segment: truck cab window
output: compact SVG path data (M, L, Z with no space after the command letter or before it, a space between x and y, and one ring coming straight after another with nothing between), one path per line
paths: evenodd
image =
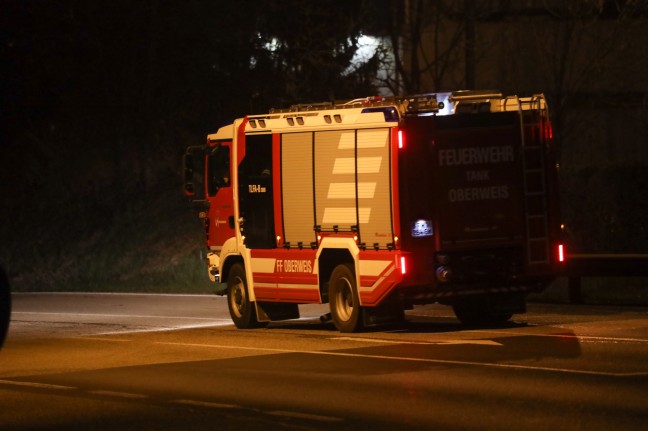
M214 196L220 188L226 187L230 187L231 183L230 172L230 150L229 146L224 146L220 145L213 148L208 155L208 192L209 196Z

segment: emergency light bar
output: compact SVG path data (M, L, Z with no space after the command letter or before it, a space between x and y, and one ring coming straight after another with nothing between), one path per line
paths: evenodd
M419 95L408 97L405 101L406 110L408 114L431 112L435 113L439 111L439 109L443 109L444 105L443 102L438 102L436 94L425 94L423 95Z

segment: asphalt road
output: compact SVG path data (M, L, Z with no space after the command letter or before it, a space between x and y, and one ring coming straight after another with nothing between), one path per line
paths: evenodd
M530 304L528 315L515 316L510 325L487 329L467 328L457 322L448 307L427 305L407 312L408 322L351 335L338 333L331 324L319 323L326 306L303 306L301 320L270 324L269 329L237 330L230 322L224 298L205 296L82 294L14 294L12 321L4 348L0 353L0 430L164 430L168 429L261 430L357 429L386 430L411 429L450 430L645 430L648 426L648 308L628 308Z

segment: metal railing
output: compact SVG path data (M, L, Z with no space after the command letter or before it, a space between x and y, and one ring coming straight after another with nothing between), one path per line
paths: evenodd
M648 276L648 254L575 254L568 257L565 270L565 274L568 278L569 298L570 302L576 304L583 303L581 287L581 277L621 277Z

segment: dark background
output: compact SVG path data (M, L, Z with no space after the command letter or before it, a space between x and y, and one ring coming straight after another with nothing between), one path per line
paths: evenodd
M563 210L572 248L576 252L642 253L648 251L648 153L647 8L645 1L442 1L352 0L180 1L0 0L0 179L1 195L0 258L16 290L72 290L207 291L201 223L181 195L181 156L188 145L203 144L206 135L234 118L300 102L314 102L382 94L405 94L475 88L492 88L523 95L544 92L549 100L560 150ZM381 44L360 62L353 60L366 34L380 39Z

